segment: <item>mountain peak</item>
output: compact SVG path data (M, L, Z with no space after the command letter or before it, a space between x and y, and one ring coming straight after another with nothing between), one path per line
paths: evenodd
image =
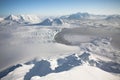
M54 19L48 18L46 19L40 23L38 24L41 25L47 26L58 25L62 25L63 23L63 21L61 19L57 18Z
M10 16L9 14L9 16L4 19L6 20L17 20L19 18L16 16L11 14Z
M106 20L120 20L120 15L111 15L107 17Z
M55 18L52 23L55 25L62 25L63 23L63 21L61 19L57 18Z
M90 17L91 16L87 13L83 13L79 12L78 13L72 14L67 18L72 19L85 19Z
M49 26L47 25L52 25L52 19L50 18L45 19L42 23L41 21L40 25L44 25Z

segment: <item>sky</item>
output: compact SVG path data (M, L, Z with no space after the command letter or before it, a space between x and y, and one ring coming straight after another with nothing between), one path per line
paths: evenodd
M44 15L42 16L46 15L62 15L74 13L79 12L86 12L94 14L120 14L120 0L0 0L0 16L14 14L16 15L25 14Z

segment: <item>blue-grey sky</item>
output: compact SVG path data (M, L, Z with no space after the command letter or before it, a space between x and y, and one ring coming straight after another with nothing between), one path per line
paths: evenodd
M4 15L15 14L17 15L22 14L27 14L44 15L56 15L69 14L79 12L85 12L97 14L120 14L120 0L0 0L0 15Z

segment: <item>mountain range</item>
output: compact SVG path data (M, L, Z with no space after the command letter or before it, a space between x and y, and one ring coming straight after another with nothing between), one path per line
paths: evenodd
M63 25L67 23L69 24L73 23L70 21L74 20L72 21L77 20L84 20L82 21L91 20L99 20L97 21L102 20L106 21L110 22L108 21L112 22L110 21L116 22L114 21L119 22L120 22L120 15L95 15L87 13L79 13L81 12L73 14L63 16L50 18L51 17L43 18L39 17L41 16L26 15L20 15L18 16L14 15L10 15L4 18L1 18L0 23L0 25L12 25L16 24L23 25L33 24L35 25L46 26L59 25Z

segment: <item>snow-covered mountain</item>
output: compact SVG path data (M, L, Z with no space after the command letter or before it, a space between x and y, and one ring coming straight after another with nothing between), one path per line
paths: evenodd
M33 23L37 23L41 21L42 17L37 16L33 15L19 15L21 16L17 16L19 17L19 21L23 21Z
M18 16L14 15L9 15L9 16L4 18L1 22L0 25L4 26L5 25L18 25L31 24L41 22L42 18L42 17L31 15L16 15Z
M10 15L2 20L0 23L1 26L8 25L29 25L31 24L39 26L56 26L66 24L73 25L73 24L77 26L98 26L100 27L102 23L102 27L108 25L106 26L110 26L111 25L116 27L117 26L120 24L120 15L97 15L86 13L79 13L81 12L72 14L59 17L55 17L53 18L47 17L47 18L31 15L17 15L19 16L14 15ZM113 25L114 24L116 25Z
M38 25L51 26L52 24L52 19L48 18L46 19L40 23L38 23Z
M64 24L62 19L58 18L48 18L44 19L44 17L42 17L31 15L20 15L16 16L14 15L10 15L7 17L3 19L5 20L1 21L0 25L4 26L5 25L27 25L32 24L36 25L49 26L56 25L56 26Z
M79 20L84 19L82 20L87 19L104 19L108 16L104 15L96 15L87 13L83 13L79 12L77 13L76 13L64 16L61 16L62 19L68 19L73 20L71 19L75 20Z
M53 19L52 25L60 25L64 24L63 20L59 18L54 18L56 19Z
M13 15L10 15L3 20L7 20L18 21L19 18L18 17Z
M21 22L29 22L33 23L40 22L40 17L39 16L31 15L19 15L17 16L13 15L9 15L9 16L5 18L5 20L9 20Z
M9 15L9 16L4 18L0 23L1 26L5 26L10 25L19 24L19 18L17 16L13 15Z
M116 22L120 22L120 15L111 15L106 18L107 21Z
M120 18L119 17L120 15L98 15L86 13L74 13L76 14L72 14L59 17L66 23L70 25L75 25L79 27L81 26L88 27L109 27L107 26L112 27L119 27L120 23Z
M77 14L72 14L67 18L70 19L87 19L91 16L87 13L75 13Z
M56 25L56 26L64 24L65 23L61 20L63 19L57 18L54 19L48 18L46 19L40 23L36 24L38 25L47 26L51 26Z

